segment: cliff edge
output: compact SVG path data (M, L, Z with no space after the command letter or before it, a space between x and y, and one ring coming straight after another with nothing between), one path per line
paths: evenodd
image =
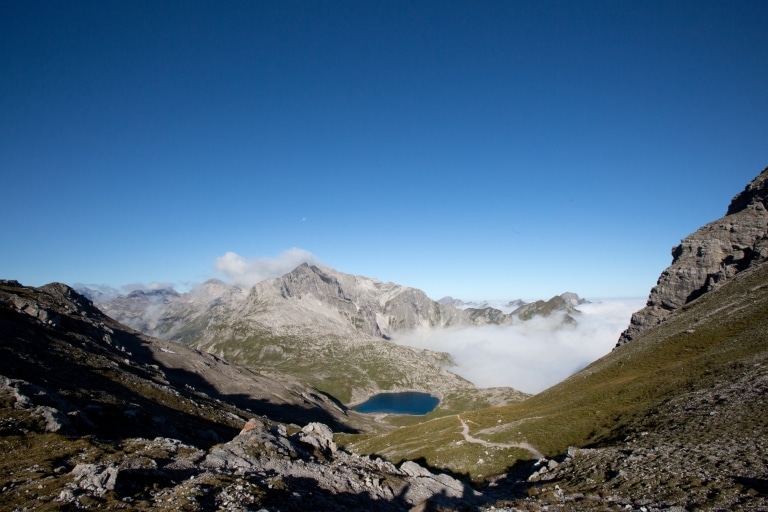
M620 336L616 346L620 346L631 341L640 333L662 322L675 310L723 284L736 274L755 264L768 260L768 168L766 168L740 193L733 198L724 217L706 225L684 239L672 251L673 260L670 266L662 272L655 287L651 290L646 306L633 314L628 327Z

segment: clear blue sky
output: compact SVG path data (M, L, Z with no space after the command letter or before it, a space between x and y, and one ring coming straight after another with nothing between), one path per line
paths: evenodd
M181 287L222 275L216 261L232 251L250 265L279 267L283 252L297 247L337 270L421 288L434 298L543 298L568 290L589 297L645 296L669 261L671 247L700 226L723 215L731 198L768 164L768 1L665 1L463 1L216 2L136 0L79 2L4 1L0 6L0 236L0 276L34 286L53 281L119 286L131 283L171 282Z

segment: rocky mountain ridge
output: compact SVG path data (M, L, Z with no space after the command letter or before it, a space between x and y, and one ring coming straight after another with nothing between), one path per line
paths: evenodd
M673 260L670 266L662 272L655 287L650 292L646 307L634 314L627 329L620 336L617 346L627 343L646 330L662 322L674 311L704 294L721 286L738 273L752 266L768 260L768 168L766 168L740 193L733 198L724 217L704 226L682 240L672 251Z
M488 303L468 303L448 297L434 302L421 290L305 263L281 277L259 282L249 291L216 279L208 280L185 294L172 289L138 290L125 295L102 296L85 287L77 290L92 299L106 313L129 326L153 336L181 341L191 324L198 324L203 331L216 315L227 315L227 310L253 318L261 325L277 332L302 326L315 330L314 335L340 334L354 335L360 333L389 340L399 332L416 329L474 325L507 324L560 312L571 317L570 324L579 313L576 306L589 302L569 291L551 299L527 304L521 300L510 301L501 306L506 312Z
M505 314L496 309L461 309L433 301L421 290L365 277L347 274L315 265L302 264L284 276L259 282L248 291L212 279L184 294L153 292L132 294L97 303L105 312L149 334L188 344L196 348L252 368L269 368L297 375L350 404L362 401L380 390L418 390L441 394L449 390L471 387L469 383L445 370L453 364L450 355L388 343L399 334L415 329L440 329L445 327L513 323L541 315L561 314L565 323L574 323L580 298L574 294L522 306L517 313Z
M469 309L480 309L491 308L496 309L505 314L509 314L517 308L527 303L521 299L494 301L485 300L479 301L466 301L448 296L438 299L438 303L446 305L450 305L462 310Z

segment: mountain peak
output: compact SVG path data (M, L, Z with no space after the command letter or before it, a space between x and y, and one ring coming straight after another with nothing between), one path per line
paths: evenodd
M721 286L740 272L752 266L768 260L768 168L766 168L740 193L733 198L725 216L704 226L684 239L672 251L673 260L670 266L662 272L655 287L650 292L646 307L633 314L628 327L619 338L617 346L629 342L642 332L662 322L674 311L704 294Z
M731 202L727 211L726 215L732 215L750 208L755 209L768 210L768 166L741 192L734 197Z

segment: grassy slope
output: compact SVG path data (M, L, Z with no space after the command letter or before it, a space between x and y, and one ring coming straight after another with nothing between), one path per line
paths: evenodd
M518 462L535 457L532 453L516 448L488 447L464 441L460 417L470 426L470 435L499 445L528 442L549 457L564 453L569 446L586 446L597 442L620 438L635 428L635 421L653 413L655 409L677 394L709 386L716 381L733 377L734 367L752 363L750 359L768 348L768 265L764 264L740 275L722 288L707 294L673 314L666 322L594 363L563 382L523 402L507 406L464 413L402 428L379 436L346 441L351 448L361 453L378 453L396 460L423 458L429 465L479 479L484 476L503 473Z
M406 390L413 389L439 393L449 390L471 388L471 383L441 369L451 363L448 354L429 353L396 345L387 341L362 335L353 340L330 335L322 337L297 334L274 335L265 329L259 330L250 326L235 324L216 332L212 340L193 344L195 348L217 354L236 364L260 370L268 369L285 373L305 380L324 392L347 404L361 401L380 390Z

